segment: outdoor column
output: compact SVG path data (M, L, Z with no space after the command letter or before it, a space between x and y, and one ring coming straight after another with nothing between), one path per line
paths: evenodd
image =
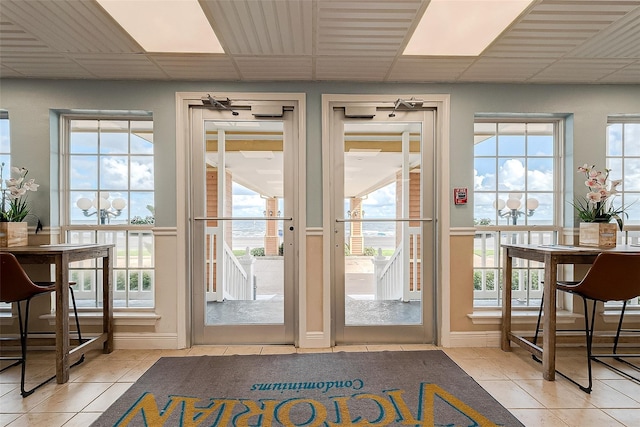
M277 232L278 221L272 220L266 220L266 230L264 240L265 252L265 256L277 256L278 254L279 239ZM278 217L278 207L277 198L268 198L265 203L266 207L265 214L266 217Z
M362 222L350 222L350 230L351 230L349 239L350 251L351 255L362 255L364 252L364 248L362 230ZM362 206L362 198L352 197L350 200L350 219L362 219L363 215Z

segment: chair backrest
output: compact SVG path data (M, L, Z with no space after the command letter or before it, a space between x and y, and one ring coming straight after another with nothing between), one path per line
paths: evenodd
M573 290L589 298L602 301L623 301L631 299L640 295L640 254L603 252L597 256L595 261L583 279Z
M28 276L14 255L10 253L0 252L0 302L9 303L28 299L38 294L46 292L52 292L52 288L37 286Z

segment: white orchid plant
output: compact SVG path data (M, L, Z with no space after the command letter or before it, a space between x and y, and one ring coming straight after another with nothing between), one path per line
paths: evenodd
M25 179L29 171L25 168L12 167L11 172L15 176L5 180L0 180L0 191L1 195L0 210L0 222L21 222L29 215L30 209L27 201L28 191L37 191L39 184L36 184L34 179ZM2 173L4 169L5 163L0 163L0 177L2 177Z
M607 223L615 219L621 231L623 227L623 216L628 216L624 207L615 208L612 202L618 192L617 188L622 182L622 180L609 180L610 169L605 169L604 172L597 170L595 165L584 164L583 166L578 167L578 172L583 173L586 177L585 186L589 187L586 197L582 200L577 201L573 206L576 208L579 218L584 222L603 222Z

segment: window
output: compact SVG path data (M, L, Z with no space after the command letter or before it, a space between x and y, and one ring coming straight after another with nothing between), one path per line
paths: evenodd
M153 121L146 118L98 118L66 117L64 123L67 130L63 162L67 177L65 199L62 203L64 223L63 230L67 243L115 243L114 272L114 308L154 307L154 243L152 229L155 221L154 210L154 166ZM74 264L70 272L71 280L76 282L76 297L81 307L96 307L101 305L100 296L96 289L101 289L101 274L91 260Z
M3 171L3 175L0 179L8 179L10 176L10 156L10 138L9 117L8 112L4 110L0 110L0 163L5 163L5 170Z
M616 206L620 205L628 207L624 211L628 213L628 218L624 218L626 227L633 228L640 231L640 118L636 118L635 121L610 119L607 128L606 161L606 167L611 170L610 180L622 179L622 185L618 188L619 194L615 202Z
M0 164L4 163L5 167L2 170L2 174L0 178L3 181L10 178L11 174L10 165L11 165L10 152L10 139L9 116L7 110L0 110ZM0 303L0 312L9 312L11 309L11 304L5 303Z
M614 117L609 118L607 127L606 150L606 168L611 170L610 180L622 179L622 184L618 189L619 193L614 202L615 206L626 206L625 212L629 215L624 220L624 232L618 233L619 243L640 244L640 117ZM640 307L640 297L628 302L630 306ZM606 307L621 306L617 303L607 303Z
M556 195L556 170L558 162L558 148L559 122L534 120L502 120L477 118L474 127L474 221L476 228L474 243L474 306L499 306L501 296L499 283L503 282L501 264L501 243L553 243L557 241L559 217ZM513 306L539 306L542 291L543 265L536 262L517 260L514 264L512 285L513 289Z

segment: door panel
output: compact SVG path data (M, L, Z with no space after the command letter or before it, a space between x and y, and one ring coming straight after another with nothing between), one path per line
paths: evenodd
M434 211L434 179L433 110L397 111L392 116L380 109L373 119L347 119L342 109L335 109L332 122L332 157L335 180L333 187L334 243L333 266L335 287L334 312L336 321L334 331L336 343L407 342L433 342L434 338Z
M193 110L192 161L192 211L193 293L194 343L200 344L259 343L293 343L293 277L294 267L293 246L295 229L292 208L291 163L295 157L291 154L293 127L291 112L285 111L282 118L256 120L247 109L236 108L235 112L200 109Z

